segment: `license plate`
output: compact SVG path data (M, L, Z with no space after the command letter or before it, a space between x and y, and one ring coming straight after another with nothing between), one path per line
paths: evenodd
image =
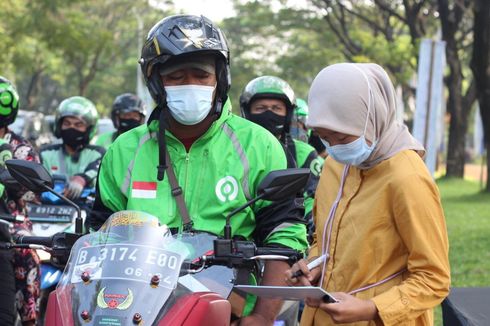
M39 222L62 223L67 223L71 222L77 213L75 208L70 206L60 205L49 205L45 204L41 205L33 204L27 204L28 215L29 219L34 222Z
M158 248L131 244L107 244L104 246L82 247L78 252L71 281L75 283L81 282L81 275L84 271L88 271L91 275L91 280L102 279L128 279L136 281L140 281L149 284L152 277L157 275L161 281L159 286L167 287L171 288L177 281L183 259L180 255L170 251Z

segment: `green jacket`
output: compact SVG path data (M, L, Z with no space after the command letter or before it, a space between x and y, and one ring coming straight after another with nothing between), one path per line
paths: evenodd
M95 142L95 145L100 146L106 149L112 144L117 137L117 131L111 131L102 134L98 136Z
M280 143L266 130L233 114L225 109L220 118L199 138L195 141L187 153L182 143L166 130L166 140L172 164L180 186L183 188L184 198L195 229L222 235L226 215L256 195L258 185L271 170L286 169L286 158ZM163 181L157 181L157 170L159 150L156 134L158 127L157 117L159 112L156 108L147 125L140 126L119 136L103 158L98 178L96 201L92 213L87 219L88 226L97 229L112 212L128 209L145 211L158 217L161 222L172 228L182 227L182 221L166 175ZM260 201L236 215L231 220L233 235L240 235L248 239L255 238L259 245L281 245L300 250L307 249L306 231L302 210L296 207L293 199L277 202Z
M317 153L315 149L310 145L304 142L294 139L293 140L296 164L298 168L306 168L310 169L310 178L306 187L304 197L305 215L308 220L311 215L313 205L315 192L319 179L321 171L324 161Z
M94 187L97 174L101 159L105 152L104 148L99 146L89 145L85 147L71 156L65 151L63 144L58 144L50 145L41 149L40 154L41 162L52 175L56 174L66 176L68 179L76 175L84 178L88 187Z

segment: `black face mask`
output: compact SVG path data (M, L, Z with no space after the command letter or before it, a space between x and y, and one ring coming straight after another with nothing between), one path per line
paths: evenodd
M250 114L249 120L255 123L260 125L271 132L271 133L277 137L281 135L284 129L286 118L285 116L281 116L276 114L268 110L264 112L259 114Z
M119 119L119 133L122 133L137 127L141 125L141 121L140 120L130 119Z
M76 149L87 144L88 144L88 132L82 132L76 129L72 128L67 128L69 129L62 129L60 132L61 137L63 141L63 143L69 146L74 149Z

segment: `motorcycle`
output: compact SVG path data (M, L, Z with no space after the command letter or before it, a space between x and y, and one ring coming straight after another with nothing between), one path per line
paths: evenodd
M231 217L260 199L273 200L293 195L306 183L309 173L308 169L292 169L272 172L259 186L258 196L230 213L226 219L223 239L204 232L189 232L172 235L167 226L160 226L156 217L137 211L122 211L114 213L98 231L82 236L81 216L77 216L75 233L59 233L51 237L19 237L13 247L24 246L31 248L41 248L51 251L53 262L67 265L56 290L50 294L46 316L47 325L148 325L230 325L231 303L226 299L236 284L247 284L250 273L256 271L258 261L271 260L283 260L293 263L302 257L302 253L286 248L256 247L253 242L233 239L230 221ZM33 191L51 189L52 181L48 173L31 162L11 160L6 163L14 178Z

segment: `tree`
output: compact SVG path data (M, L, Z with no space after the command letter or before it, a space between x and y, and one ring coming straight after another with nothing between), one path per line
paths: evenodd
M446 55L449 68L449 75L445 81L448 92L447 111L451 116L449 131L449 137L446 176L463 177L464 173L465 153L465 140L468 127L468 119L476 93L474 84L471 80L471 76L465 76L468 70L463 68L468 60L465 50L472 45L470 35L472 23L470 0L457 0L453 1L443 0L434 1L424 0L399 0L395 1L377 0L370 2L355 0L348 1L334 0L315 0L312 2L326 10L325 19L329 28L333 30L343 45L347 58L353 61L358 61L357 57L363 55L387 68L396 78L398 83L404 83L404 79L399 76L414 75L417 59L418 45L421 38L434 35L438 26L436 17L439 17L443 38L446 43ZM411 48L407 48L408 56L398 56L396 50L392 56L380 57L372 54L367 45L360 40L356 33L360 26L366 33L374 36L381 35L386 42L384 46L388 48L394 44L403 44L403 37L410 35ZM469 79L470 84L464 83ZM405 83L404 90L408 88Z
M447 103L447 110L451 116L449 130L446 176L463 178L464 174L465 154L465 141L468 128L468 120L471 109L476 97L476 89L473 81L470 82L470 86L464 91L464 73L463 69L465 52L465 44L468 34L471 30L472 22L472 18L468 16L471 9L472 0L456 1L450 5L447 0L438 0L438 7L442 30L443 39L446 43L446 58L449 69L449 75L446 82L449 92Z
M487 155L487 175L490 176L490 87L490 1L486 0L476 0L473 7L474 17L473 35L474 39L471 63L471 67L474 76L476 88L478 91L478 100L483 123L484 137ZM487 178L486 191L490 193L490 183Z
M36 1L20 0L9 0L9 5L3 6L0 12L0 30L2 34L2 41L0 45L0 59L5 63L1 71L16 82L20 93L22 109L37 110L49 114L63 98L75 95L83 95L95 102L100 112L108 111L115 97L121 93L135 90L137 62L139 57L137 17L145 22L143 38L152 25L174 8L166 1L160 1L158 5L164 5L165 11L151 7L148 3L125 0L110 1L78 0L40 0Z
M224 20L221 24L230 46L232 83L230 94L235 112L238 112L238 99L244 87L251 79L263 75L274 75L283 79L290 83L298 97L306 98L311 81L323 66L342 60L343 56L339 49L337 42L330 31L323 29L321 18L307 9L296 9L284 7L273 9L273 0L263 1L235 2L236 16Z

